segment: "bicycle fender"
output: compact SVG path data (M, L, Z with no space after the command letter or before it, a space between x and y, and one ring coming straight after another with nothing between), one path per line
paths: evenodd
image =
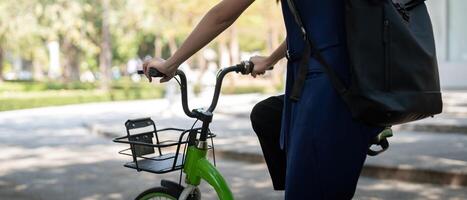
M233 195L231 191L226 182L220 173L208 160L204 159L200 159L197 164L199 175L200 177L206 181L215 189L218 196L220 200L234 200Z

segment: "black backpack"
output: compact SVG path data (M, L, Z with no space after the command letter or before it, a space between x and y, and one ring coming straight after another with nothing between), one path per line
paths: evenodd
M407 0L403 3L390 0L345 0L345 11L348 53L351 72L351 83L348 88L337 75L333 68L328 64L314 44L312 39L308 37L297 9L294 4L293 0L287 0L288 4L296 22L301 28L304 40L307 44L301 61L297 78L294 84L290 98L297 101L300 97L306 77L308 60L311 55L324 66L324 70L330 79L334 87L343 99L351 111L353 118L370 125L387 127L397 124L404 123L425 118L442 112L442 102L433 32L430 18L424 0Z

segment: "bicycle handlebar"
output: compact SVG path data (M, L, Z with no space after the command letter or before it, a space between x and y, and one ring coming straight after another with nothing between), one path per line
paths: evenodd
M165 75L157 70L158 69L153 68L149 68L149 70L148 74L152 77L162 77ZM138 70L137 73L142 75L143 73L144 75L144 71L142 70Z
M216 81L215 89L212 101L207 111L212 113L217 105L223 80L226 74L233 72L240 73L244 75L250 74L252 72L254 65L251 61L244 61L234 66L228 67L220 70L217 76ZM183 109L186 115L191 118L197 118L197 116L192 110L191 112L188 105L187 90L187 81L185 73L181 70L177 70L176 75L180 77L181 96ZM148 72L151 77L161 77L166 76L154 68L149 68L149 72ZM144 71L138 71L139 74L144 74Z

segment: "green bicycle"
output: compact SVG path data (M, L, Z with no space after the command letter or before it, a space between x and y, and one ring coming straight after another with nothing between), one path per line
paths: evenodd
M143 192L136 197L137 200L166 199L194 200L201 199L201 194L198 187L203 179L214 188L220 200L233 200L234 197L225 180L217 169L207 158L207 154L210 149L214 150L214 145L211 139L216 136L210 131L209 127L213 117L213 112L217 104L219 97L223 79L225 75L231 72L237 72L245 75L250 73L253 68L253 64L247 61L240 64L223 69L218 74L213 98L210 107L206 109L195 109L191 111L188 107L186 75L179 69L176 74L181 80L176 79L179 83L181 87L181 94L184 113L189 117L195 119L202 122L202 126L198 128L193 127L187 130L182 129L172 128L157 130L154 121L148 118L129 120L125 123L128 135L116 138L112 141L119 143L129 144L130 148L121 151L118 153L130 156L133 158L132 162L127 163L123 166L141 171L153 173L160 174L181 170L185 175L185 180L186 186L181 186L181 173L179 183L166 180L161 180L161 186L149 189ZM153 77L160 77L164 75L155 69L151 68L148 74ZM161 136L165 133L178 136L178 139L172 140L166 140ZM174 152L168 153L163 152L167 149L175 149ZM212 142L209 146L209 138Z
M136 196L136 200L162 199L197 200L201 199L201 194L198 188L202 179L210 184L215 190L220 200L234 200L233 195L226 182L215 166L207 158L207 152L212 149L214 162L215 164L214 144L212 139L216 136L208 129L213 118L213 112L217 104L219 97L223 79L225 75L231 72L237 72L245 75L251 73L253 67L253 63L247 61L240 64L223 69L218 74L213 98L210 107L206 109L195 109L191 111L188 107L186 75L182 71L178 70L176 74L181 80L176 79L179 83L181 87L181 92L182 104L184 112L188 117L196 119L194 125L188 130L172 128L157 130L154 121L148 118L129 120L125 123L128 135L116 138L112 141L119 143L129 144L130 148L125 149L119 152L121 154L131 156L134 160L123 166L145 172L160 174L181 170L179 183L166 180L161 180L161 186L149 189ZM372 142L372 144L381 146L382 150L376 150L368 149L368 155L373 156L377 155L385 151L389 146L387 138L392 136L392 130L386 127ZM148 74L153 77L162 77L163 75L155 69L151 68ZM174 140L169 140L159 137L165 133L179 137ZM174 152L166 153L162 151L171 147L175 147ZM181 185L182 171L185 175L185 187ZM202 122L201 128L193 128L198 121ZM208 139L212 140L209 146Z

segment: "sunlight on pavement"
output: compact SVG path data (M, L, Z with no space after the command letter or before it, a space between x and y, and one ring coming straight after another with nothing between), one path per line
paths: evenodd
M161 116L166 105L163 101L151 101L123 102L68 106L4 112L0 114L0 147L3 151L0 157L0 196L7 199L20 200L33 199L62 200L64 195L74 199L86 200L115 199L132 199L145 189L159 185L161 178L178 181L178 173L159 175L140 173L121 166L126 162L131 161L130 157L120 155L116 152L128 146L111 143L112 134L104 136L90 130L96 129L111 132L117 136L124 135L124 122L130 118L152 117L158 127L190 127L194 120L184 117L180 107L174 107L172 113L167 113ZM274 200L283 199L283 192L274 192L267 168L261 159L245 162L233 161L227 156L223 157L221 152L216 162L224 175L237 199ZM212 131L219 136L215 139L216 149L234 149L247 155L251 153L257 154L259 143L253 131L247 114L250 108L246 107L240 112L238 106L247 100L230 101L221 99L220 103L225 105L215 115ZM370 179L363 177L359 183L356 199L452 199L457 196L465 197L463 188L458 189L444 186L407 183L401 182ZM466 164L453 158L436 159L427 156L417 158L436 164L461 166ZM415 144L426 138L408 136L394 138L394 144L403 143ZM215 192L204 182L201 186L204 200L216 199ZM196 103L203 104L204 99L198 99ZM427 138L438 142L436 137ZM251 96L250 98L258 99L259 97ZM407 164L409 168L414 166Z
M65 147L43 147L32 149L17 147L0 146L3 150L3 154L0 155L0 162L3 162L0 166L0 175L5 175L17 171L29 171L40 168L51 168L62 167L79 164L87 164L109 160L117 160L120 158L116 156L108 156L115 154L117 148L106 145L93 145L76 149L72 149ZM14 162L10 161L14 160Z

